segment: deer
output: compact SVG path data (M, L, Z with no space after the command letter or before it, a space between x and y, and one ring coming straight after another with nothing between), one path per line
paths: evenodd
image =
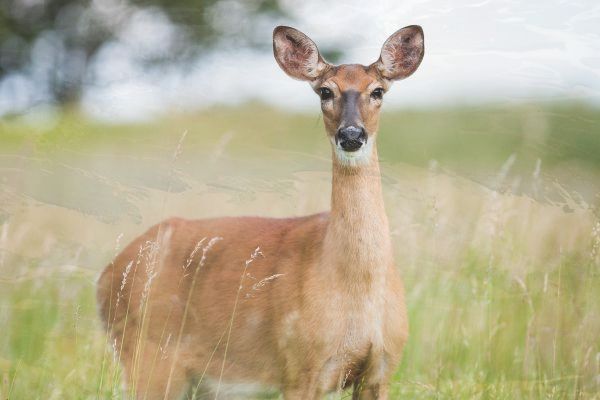
M273 31L273 49L276 62L289 77L307 82L320 99L321 112L332 155L331 211L293 218L225 217L196 220L172 218L162 221L128 244L103 271L97 283L97 299L101 316L121 366L130 396L139 399L177 399L187 395L196 398L224 398L233 393L226 388L238 385L266 387L279 391L285 400L321 398L330 393L352 390L352 399L386 399L408 337L408 323L403 283L394 261L389 225L383 202L381 178L376 141L383 98L393 82L413 75L424 57L424 35L421 26L411 25L394 32L384 43L378 60L369 65L327 63L310 37L292 27L278 26Z

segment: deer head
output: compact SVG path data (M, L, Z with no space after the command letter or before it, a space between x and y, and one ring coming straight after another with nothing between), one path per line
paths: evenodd
M414 73L422 61L424 53L424 36L421 26L412 25L398 30L385 41L379 59L370 65L351 64L333 65L324 60L314 42L303 33L291 27L281 26L275 28L273 35L274 56L280 66L290 77L309 82L314 91L319 94L325 127L333 147L335 157L340 164L351 167L368 163L371 159L379 123L379 115L384 95L390 87L393 81L404 79Z

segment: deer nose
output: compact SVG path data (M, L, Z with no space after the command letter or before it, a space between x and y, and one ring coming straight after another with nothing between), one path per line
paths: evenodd
M341 146L344 151L352 152L356 151L361 148L366 141L367 137L365 130L362 128L354 126L347 126L349 127L340 128L336 135L336 142Z

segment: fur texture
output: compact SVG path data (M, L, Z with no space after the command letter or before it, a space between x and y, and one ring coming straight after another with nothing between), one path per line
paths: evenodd
M378 62L370 66L352 65L332 66L324 62L313 42L297 30L279 26L274 33L275 58L289 75L308 81L317 91L322 85L332 89L334 96L321 102L327 134L334 139L343 115L352 115L368 135L366 145L352 154L342 151L332 139L333 165L331 212L296 218L278 219L251 217L192 220L171 218L156 225L130 243L103 272L98 282L97 296L101 315L124 370L128 391L140 399L176 399L187 393L213 398L227 396L229 383L254 388L256 383L282 390L285 399L318 399L327 393L353 387L353 399L386 399L391 378L397 367L408 335L408 327L402 282L393 261L388 223L384 208L377 151L375 144L381 99L373 96L374 88L389 88L389 80L381 75ZM356 109L349 113L339 94L349 90L360 93L350 105Z

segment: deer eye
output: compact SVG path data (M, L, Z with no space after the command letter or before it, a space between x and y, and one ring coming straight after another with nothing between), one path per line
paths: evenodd
M371 97L374 99L378 100L382 99L384 91L383 92L383 88L375 88L371 93Z
M329 100L333 98L333 93L329 88L325 87L321 87L319 90L319 94L322 101L324 101Z

